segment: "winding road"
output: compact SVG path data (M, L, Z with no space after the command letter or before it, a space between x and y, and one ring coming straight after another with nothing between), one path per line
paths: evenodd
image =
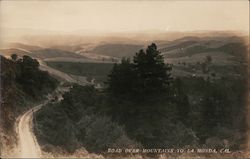
M62 99L61 94L69 89L65 89L59 88L53 92L53 93L49 95L48 94L49 98L40 104L31 108L17 119L16 122L16 131L18 138L18 146L17 146L19 151L17 155L18 158L43 158L41 149L33 132L33 114L37 111L43 106L47 104L52 98L51 99L49 96L54 95L52 95L54 92L60 101ZM59 77L65 81L74 83L78 82L71 78L71 77L64 73L49 67L41 61L39 61L41 70L47 71L51 74L55 76ZM60 94L56 91L59 90Z
M47 65L46 64L46 63L41 60L38 59L39 64L40 66L39 65L40 70L46 71L50 73L49 74L53 75L60 78L61 79L66 81L69 82L74 83L78 82L67 74L60 71L52 68Z
M22 158L41 158L41 150L39 145L34 134L33 133L33 113L40 109L45 103L34 107L22 115L19 120L17 125L19 142L19 157Z

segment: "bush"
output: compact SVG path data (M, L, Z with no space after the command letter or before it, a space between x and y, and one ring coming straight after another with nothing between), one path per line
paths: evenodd
M93 108L98 107L98 103L94 98L100 98L98 94L94 88L90 86L74 86L71 91L67 93L63 96L65 98L59 103L52 103L45 106L39 111L36 114L34 119L36 123L36 132L40 141L46 144L50 144L56 146L60 146L71 152L75 150L80 146L85 147L88 151L93 152L103 152L110 148L116 146L125 148L127 146L132 147L137 145L136 143L128 138L123 128L115 122L103 114L96 114Z
M109 118L105 117L96 117L98 118L94 119L92 123L91 122L87 128L86 126L86 133L84 139L84 144L87 150L91 152L101 152L105 151L109 148L127 148L127 146L131 147L135 147L135 143L127 137L125 132L123 128L116 123L111 121ZM88 123L89 119L85 118Z
M180 122L176 123L170 122L164 122L166 123L162 125L162 129L160 131L162 134L162 139L163 141L162 146L169 147L174 147L178 148L188 146L195 146L198 142L198 138L195 133L195 132L192 131L192 129L187 128L185 125Z
M60 109L58 105L54 105L50 104L46 106L45 105L43 109L37 112L35 117L36 127L35 132L38 133L38 138L40 138L43 142L52 144L52 145L65 147L67 150L72 151L76 148L77 142L76 138L77 130L72 122L68 118L65 112L64 112Z

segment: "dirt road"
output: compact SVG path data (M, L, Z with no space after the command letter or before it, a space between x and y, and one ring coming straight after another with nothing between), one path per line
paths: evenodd
M46 65L46 63L41 60L38 60L39 64L40 64L39 68L44 71L48 71L49 73L50 74L60 78L63 80L67 81L68 82L74 83L78 82L67 74L60 71L52 68Z
M18 158L41 158L42 156L41 149L39 145L33 132L33 116L34 112L38 111L43 105L47 104L50 100L47 100L42 103L32 108L19 117L16 124L16 129L19 141L18 142L18 149L19 151L17 155ZM43 70L47 71L51 74L59 77L68 82L76 83L78 82L68 75L64 73L54 69L47 66L43 61L39 60L40 65L40 69ZM62 99L61 94L56 93L58 97L58 99ZM68 90L64 90L60 89L61 93L66 91Z
M33 133L33 121L32 123L33 117L33 113L41 108L43 104L39 104L41 105L36 106L28 111L20 117L20 118L17 125L19 142L19 157L22 158L40 158L41 156L41 152L40 147L37 142L36 138Z
M65 73L58 70L50 67L43 61L39 59L37 59L40 65L39 67L41 70L49 72L49 74L53 75L59 78L64 81L66 81L72 83L76 83L80 85L87 85L92 83L88 82L87 82L86 78L85 80L79 80L84 76L79 76L79 77Z
M32 108L19 117L16 123L16 130L19 141L18 142L18 152L16 157L21 158L42 158L42 156L41 149L33 132L33 114L37 111L44 105L45 105L49 102L51 98L49 98L49 99L38 105ZM67 74L64 73L55 69L48 67L43 61L39 60L41 70L47 71L51 74L56 76L59 77L65 81L73 83L77 83L82 85L86 85L86 83L84 82L79 83L79 81L77 81ZM54 92L60 101L62 99L61 94L66 91L69 91L66 89L56 89L61 93L56 93L56 91Z
M36 137L33 132L33 114L41 108L56 97L57 97L58 101L62 100L63 99L62 96L63 93L69 91L69 87L63 87L59 86L57 89L47 96L47 100L44 100L41 105L40 103L39 105L33 107L26 112L18 118L15 125L16 125L16 130L18 138L18 148L19 152L18 152L16 157L21 158L41 158L43 157L41 151L41 149L37 141Z

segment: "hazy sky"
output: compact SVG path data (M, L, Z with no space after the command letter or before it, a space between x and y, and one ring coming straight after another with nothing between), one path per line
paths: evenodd
M155 30L176 31L210 30L235 30L248 31L249 27L249 2L246 0L224 0L218 1L214 0L202 1L194 0L160 1L149 1L145 0L137 1L109 1L105 0L101 1L84 1L76 0L72 1L60 0L55 1L49 0L23 0L21 1L15 0L10 1L6 0L0 2L0 27L21 28L27 28L64 31L87 30L111 32L130 31Z

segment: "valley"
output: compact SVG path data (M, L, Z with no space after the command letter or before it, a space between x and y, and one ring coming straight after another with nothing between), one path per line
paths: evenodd
M40 70L48 72L49 75L61 82L72 87L71 91L68 95L76 93L76 97L72 98L79 102L72 104L82 103L90 113L84 114L81 108L76 108L87 117L90 116L96 116L96 121L92 119L80 119L84 122L90 120L97 122L107 122L103 124L109 124L113 122L108 118L93 114L92 109L105 114L108 109L104 106L108 106L107 99L105 92L102 95L102 90L108 87L109 76L115 65L120 65L124 59L129 58L129 61L134 62L133 56L142 49L146 49L149 42L156 42L157 49L161 52L164 62L171 67L171 76L174 80L173 87L181 88L180 102L188 103L189 107L186 111L190 111L187 121L183 120L184 116L176 119L183 123L173 128L182 133L184 133L192 138L199 135L199 140L195 141L212 146L218 146L221 142L225 140L229 143L230 147L237 151L245 148L243 131L244 123L237 125L237 121L244 121L244 116L239 117L245 110L244 104L245 100L244 95L244 84L247 77L247 46L244 37L240 37L231 35L233 36L201 36L197 37L193 36L182 37L178 39L170 40L155 39L146 42L137 40L135 44L122 41L110 41L69 45L41 46L31 45L20 43L10 43L7 48L0 49L0 54L7 58L12 58L13 53L17 55L17 59L21 58L26 55L35 59L38 61ZM206 128L199 130L199 124L206 121L196 121L202 114L203 109L209 109L206 102L210 102L227 112L233 116L225 116L226 119L221 119L225 127L213 129L211 133L207 133L205 137L201 135L203 134ZM76 135L79 130L72 125L71 121L63 118L64 122L69 122L64 128L68 130L72 126L76 134L72 136L72 143L73 147L69 148L58 139L63 151L69 151L67 155L68 156L80 148L73 141L78 140L79 144L86 144L87 154L92 153L99 153L102 149L91 148L91 143L84 143L80 137L79 139ZM49 115L44 119L42 118L45 113L51 109L57 113L59 105L65 106L66 110L72 108L66 108L67 100L70 101L69 96L65 96L66 98L61 102L60 100L58 105L52 102L44 103L44 108L38 111L38 124L36 126L43 131L43 120L47 120L53 125L54 119ZM38 139L38 144L42 145L41 150L43 154L49 154L57 149L53 146L46 146L56 144L45 139L41 132L34 132ZM19 132L26 135L31 133L27 124L34 120L30 113L33 109L38 110L34 107L27 111L28 116L24 115L19 125L26 126L23 130L19 128ZM218 132L222 136L229 132L229 137L226 139L216 136L215 143L210 142L213 138L213 133ZM137 142L125 136L127 142L137 146ZM78 93L82 91L89 98L82 102L83 96ZM230 122L234 119L233 115L238 118L235 124ZM235 130L229 130L228 124L235 128ZM26 144L23 137L21 137L21 144ZM229 101L229 109L223 106ZM164 110L172 116L171 107L170 110ZM195 136L187 133L189 128ZM87 103L94 103L93 109ZM94 102L92 98L98 98L99 101ZM27 156L28 152L23 151L23 155ZM215 101L209 101L208 95ZM211 90L207 93L202 89L206 89ZM238 136L230 135L234 133L238 133ZM70 120L75 120L73 117L69 116ZM242 84L236 86L237 81ZM230 91L223 95L223 91ZM121 106L126 105L123 100ZM233 107L238 104L240 108ZM216 121L208 119L212 123ZM217 114L212 114L212 118ZM51 130L51 134L56 133ZM66 136L64 140L69 140ZM216 103L217 100L222 103ZM234 96L230 99L227 97ZM74 111L71 113L79 113ZM29 139L33 135L29 135ZM224 113L219 111L218 113Z

